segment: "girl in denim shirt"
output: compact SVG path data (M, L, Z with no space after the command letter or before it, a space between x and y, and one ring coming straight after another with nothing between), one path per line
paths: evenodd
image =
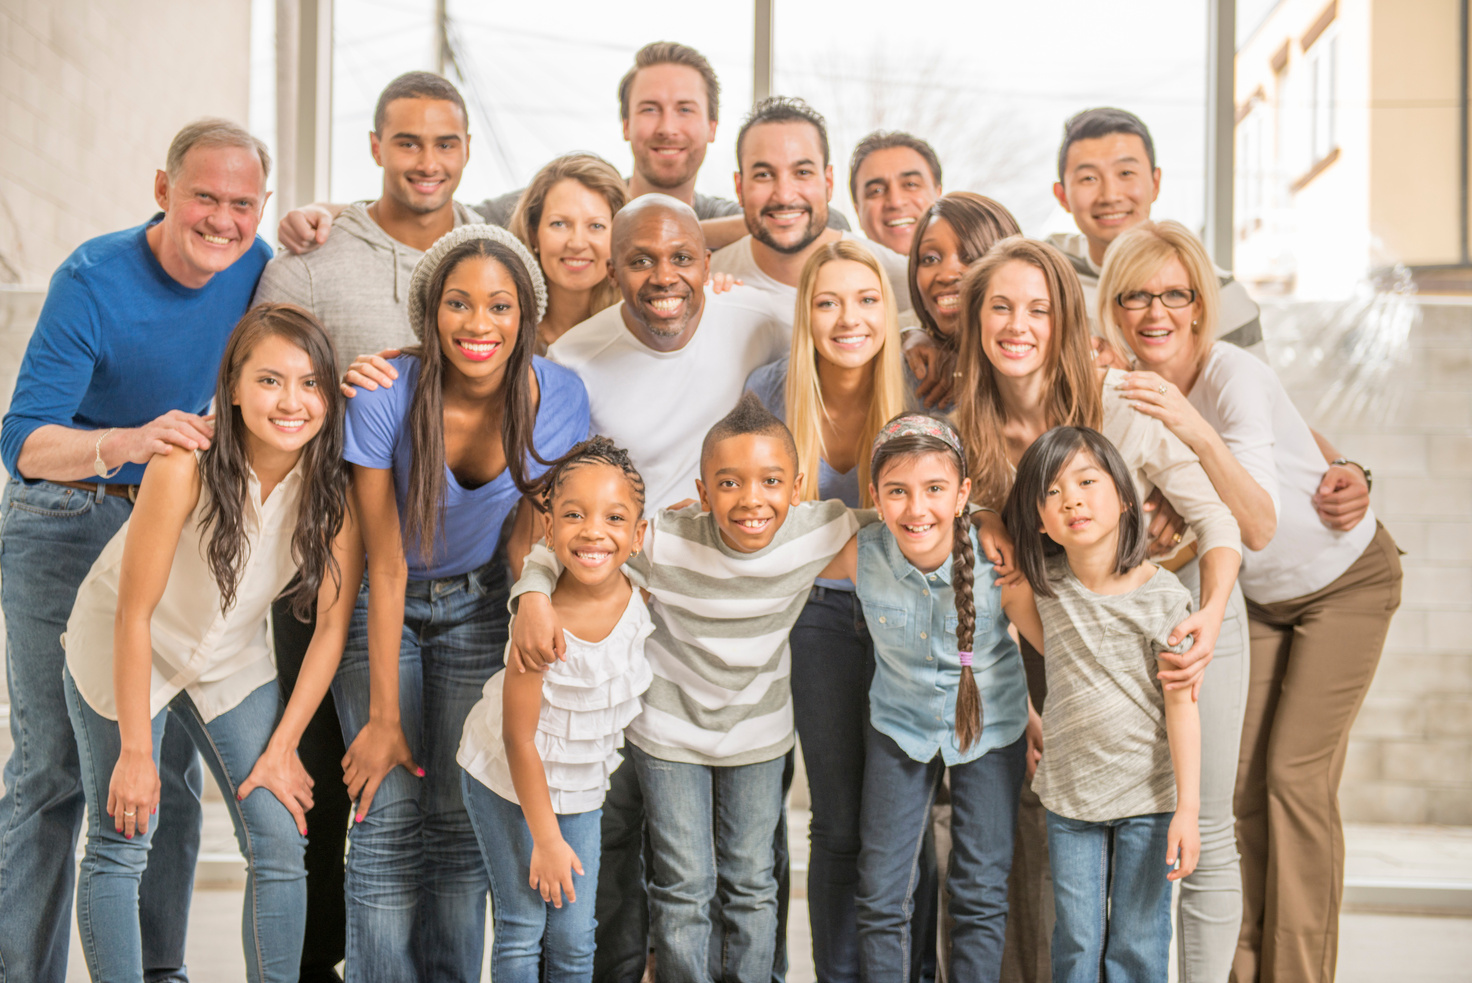
M890 420L873 443L870 491L883 522L864 527L849 543L838 561L855 581L876 651L876 670L871 689L861 821L858 909L861 972L864 979L902 980L908 974L914 887L923 841L937 787L949 768L953 806L953 852L949 879L953 979L994 982L1000 975L1017 798L1025 772L1028 693L1018 648L1009 636L999 587L976 588L978 564L988 585L991 565L980 552L967 510L970 487L959 437L947 423L915 413Z

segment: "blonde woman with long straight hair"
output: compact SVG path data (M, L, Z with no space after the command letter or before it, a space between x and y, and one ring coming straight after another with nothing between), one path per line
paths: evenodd
M1181 898L1184 924L1190 902L1202 906L1214 926L1197 953L1183 932L1182 966L1194 961L1203 977L1277 982L1332 980L1338 941L1337 908L1343 885L1343 842L1336 797L1350 728L1374 676L1392 615L1399 604L1402 575L1396 543L1370 512L1347 530L1324 523L1313 502L1328 465L1346 463L1306 424L1271 368L1231 343L1213 342L1218 311L1217 275L1200 241L1178 222L1143 223L1116 239L1107 252L1099 291L1100 321L1107 337L1133 364L1121 392L1141 414L1159 420L1195 452L1241 526L1246 550L1240 578L1252 658L1227 659L1220 643L1211 686L1203 689L1202 868L1207 866L1210 831L1231 874L1213 893ZM1242 848L1240 892L1224 893L1236 876L1238 844Z
M1176 534L1151 545L1158 564L1175 571L1199 554L1199 574L1192 584L1193 612L1171 632L1172 645L1192 635L1192 646L1180 656L1164 653L1163 658L1181 668L1160 673L1161 683L1171 689L1198 683L1214 650L1240 649L1240 593L1233 589L1241 555L1240 529L1193 452L1157 420L1136 411L1118 390L1125 373L1094 365L1082 284L1064 254L1046 243L1014 236L998 243L962 278L958 366L968 384L959 392L955 419L972 468L973 500L985 507L999 508L1014 484L1016 463L1037 438L1055 426L1083 426L1098 430L1121 452L1144 503L1156 487L1187 523L1194 542ZM1025 788L1019 813L1019 829L1010 891L1013 920L1037 925L1050 908L1041 882L1047 858L1041 802ZM1047 689L1041 658L1030 646L1022 645L1033 703L1041 710ZM1207 926L1200 918L1186 918L1183 933L1199 936ZM1066 850L1095 850L1096 844L1068 843ZM1182 802L1177 809L1200 809L1200 802ZM1019 935L1014 945L1031 949Z
M571 153L555 158L540 170L523 193L510 220L509 229L537 259L547 284L547 312L537 325L536 354L545 354L548 347L571 328L619 300L618 289L608 276L607 265L611 250L612 217L629 201L626 183L612 164L592 153Z
M839 498L851 507L870 507L869 447L884 424L907 408L896 306L887 277L870 250L857 243L844 239L820 249L806 263L799 280L790 356L756 370L746 384L793 432L804 500ZM822 980L858 980L856 897L858 880L859 826L869 688L874 671L874 650L852 582L819 580L791 634L793 706L812 793L811 857L808 878L808 900L816 971Z

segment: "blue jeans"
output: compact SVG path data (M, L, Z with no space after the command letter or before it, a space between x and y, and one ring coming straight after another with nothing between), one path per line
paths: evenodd
M399 659L401 725L415 762L426 771L421 779L399 766L384 778L365 817L350 830L346 875L347 915L347 972L349 981L478 981L483 958L488 875L462 797L457 751L466 715L479 698L485 681L503 666L508 624L506 603L509 587L503 559L499 556L468 575L408 583ZM347 746L369 720L368 600L371 583L365 583L356 602L342 663L331 687Z
M858 924L862 978L870 983L897 983L906 979L911 967L911 925L924 836L931 823L931 808L946 766L939 756L929 762L914 762L892 739L868 726L862 809ZM952 930L951 979L973 983L995 983L999 978L1007 912L1007 880L1011 865L1018 796L1025 772L1025 739L1019 738L1010 745L993 750L972 761L949 768L952 804L950 868L946 880Z
M75 847L86 809L81 774L62 681L65 655L60 642L80 584L101 552L132 512L131 501L45 482L8 481L0 507L0 608L4 608L12 754L4 769L5 794L0 805L0 977L10 983L62 983L65 977L72 907ZM185 939L201 825L202 772L195 748L177 721L166 726L160 750L161 819L165 844L143 877L140 892L144 978L149 981L184 980Z
M274 680L255 688L239 705L205 723L187 693L180 693L153 721L155 765L169 711L173 713L205 758L229 807L237 842L248 863L242 929L247 978L254 983L286 983L298 978L306 905L305 840L285 806L267 789L256 789L242 802L234 795L266 747L279 715L279 687ZM71 724L76 735L87 803L87 841L80 869L77 917L79 934L88 969L94 980L143 981L139 918L139 884L149 864L151 845L158 831L156 822L130 840L119 833L107 812L109 785L122 747L117 723L98 714L80 695L68 671L64 680ZM162 820L166 808L160 805L158 818Z
M653 856L653 875L649 893L659 983L771 983L775 952L777 913L774 838L783 808L782 779L786 756L744 766L722 767L664 761L628 744L626 759L635 766L643 795ZM711 969L711 902L720 896L723 940L718 975Z
M529 886L533 840L520 805L506 800L463 771L461 775L464 798L490 877L494 923L491 974L494 983L587 983L592 979L595 938L595 901L600 851L600 810L557 816L561 835L579 859L584 874L572 873L577 900L571 903L564 897L561 909L543 900L539 891Z
M1088 822L1069 819L1047 811L1048 844L1056 911L1051 959L1056 983L1166 983L1171 935L1170 889L1165 862L1171 813L1152 814L1104 822Z
M876 664L873 647L856 593L816 585L791 633L793 707L807 774L811 800L810 847L807 893L816 977L824 983L856 983L859 977L856 898L859 879L861 801L865 761L864 746L869 720L869 691ZM923 852L912 927L912 980L924 979L923 957L934 959L936 874L933 846Z

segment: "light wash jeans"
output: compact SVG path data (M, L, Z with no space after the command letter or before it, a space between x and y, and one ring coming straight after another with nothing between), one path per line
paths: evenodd
M557 816L561 835L580 861L584 873L571 872L577 900L570 903L564 895L561 908L543 900L539 890L530 887L529 878L534 842L520 805L506 800L462 771L463 796L490 876L494 925L490 976L497 983L588 983L592 979L595 938L595 903L600 852L601 810Z
M1160 813L1101 822L1086 822L1066 818L1048 811L1048 843L1056 912L1051 957L1054 983L1167 983L1171 930L1169 869L1165 862L1171 813Z
M483 958L488 875L463 799L456 755L466 717L489 677L502 668L509 620L506 604L509 587L503 559L499 556L467 575L408 583L399 659L400 722L415 762L426 772L421 779L398 766L384 778L363 821L350 830L346 875L347 915L347 975L348 983L479 980ZM354 611L342 663L331 687L348 747L369 719L368 601L371 584L364 582Z
M102 550L131 514L133 505L126 497L108 496L43 481L28 483L9 480L0 507L0 605L4 612L12 753L4 769L5 794L0 800L0 970L0 983L64 983L72 914L75 847L86 811L76 744L62 682L65 654L60 642L79 587ZM143 979L153 982L188 979L184 965L185 939L201 825L202 772L197 751L177 720L165 726L160 751L162 847L153 857L140 885Z
M1224 983L1230 974L1243 918L1242 884L1233 805L1244 716L1250 679L1250 651L1248 619L1240 587L1234 585L1211 663L1207 668L1198 702L1201 730L1200 818L1201 853L1196 871L1180 882L1177 910L1177 942L1180 983ZM1200 605L1199 561L1193 560L1177 571L1177 576L1192 593L1194 603Z
M248 978L253 983L290 983L298 978L306 905L305 840L285 806L267 789L255 789L241 802L235 794L264 751L280 714L279 689L274 679L256 688L237 706L205 723L187 693L181 693L152 721L155 765L168 714L173 713L202 753L229 808L237 842L248 866L241 931ZM152 821L146 831L129 839L119 832L107 810L110 781L122 747L117 723L95 712L80 695L68 671L64 679L71 724L76 735L87 803L87 841L79 872L77 922L83 951L91 978L116 983L143 980L138 886L150 861L150 849L156 836L165 836ZM187 909L179 917L187 924Z
M778 921L774 841L784 802L782 786L785 756L749 765L722 767L666 761L652 757L631 744L626 746L626 766L635 765L643 795L653 855L653 877L650 885L651 927L659 983L771 983ZM710 904L719 894L723 941L718 973L712 972Z

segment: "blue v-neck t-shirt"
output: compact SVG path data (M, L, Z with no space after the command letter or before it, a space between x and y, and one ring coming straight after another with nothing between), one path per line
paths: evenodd
M442 527L432 558L426 561L416 544L404 538L410 580L438 579L462 575L485 565L494 555L503 523L521 497L508 468L479 488L465 489L446 465L446 495ZM407 507L412 448L408 418L421 367L417 356L405 355L389 360L399 374L393 387L360 392L347 403L343 456L350 464L392 470L396 498L402 526ZM532 438L537 454L549 461L561 456L589 434L588 396L580 379L569 370L536 356L532 361L541 394ZM547 468L528 456L527 477L539 477Z

